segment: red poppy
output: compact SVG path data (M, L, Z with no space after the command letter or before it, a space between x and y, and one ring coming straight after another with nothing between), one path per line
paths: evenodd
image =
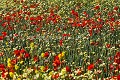
M53 65L56 70L59 65L60 67L61 62L58 56L55 56L53 61Z
M93 42L90 42L91 45L95 45L95 42L91 41Z
M58 56L54 56L54 60L59 60L59 57Z
M29 53L25 53L24 58L29 58L30 56L30 54Z
M19 56L20 54L20 50L14 50L14 55Z
M87 12L85 11L82 13L85 15L87 15Z
M54 74L56 75L52 75L52 79L58 79L59 77L59 73Z
M102 22L103 20L100 18L97 19L98 22Z
M116 55L114 57L114 62L117 62L115 63L120 64L120 52L116 52Z
M2 71L1 75L3 79L4 78L5 79L6 78L8 74L5 73L8 71Z
M73 15L77 17L78 17L78 12L75 12L75 10L72 10L71 13Z
M109 29L112 31L116 30L112 27Z
M53 62L53 66L59 66L61 64L60 60L54 60Z
M113 64L110 64L109 66L111 70L114 68Z
M30 8L34 8L38 7L34 4L30 5Z
M44 57L49 57L49 52L45 52Z
M31 13L29 10L27 13L28 17Z
M46 65L43 71L47 71L49 67L47 66Z
M93 32L92 34L92 30L91 27L88 31L90 36L92 36Z
M0 36L0 40L3 40L3 36Z
M13 30L13 27L9 26L6 28L9 30Z
M59 45L62 46L63 45L63 41L62 38L59 42Z
M82 22L82 27L85 27L87 25L88 21L86 21L86 20Z
M77 27L81 27L82 26L81 23L77 23Z
M36 18L34 17L30 17L31 22L32 21L36 20Z
M94 64L90 64L88 67L88 70L90 70L94 68Z
M39 59L39 58L36 54L33 58L33 59L36 63Z
M22 54L26 52L25 49L21 49L20 52L21 54L22 52Z
M6 22L5 22L1 24L3 25L1 26L6 27L8 23Z
M71 25L74 27L78 26L77 25L77 23L75 22Z
M11 62L14 66L17 62L17 59L12 59Z
M115 10L117 11L119 8L118 6L115 6L114 9Z
M118 74L117 79L120 80L120 75L119 76Z
M113 17L109 19L112 21L115 22L115 18Z
M101 7L98 5L97 6L96 5L94 9L97 10Z
M59 73L55 74L55 78L56 80L59 76Z
M70 34L63 34L63 37L70 36Z
M5 37L7 34L7 32L2 32L2 36Z
M5 16L4 20L5 19L7 21L11 21L11 17L12 16L9 15Z
M2 69L2 72L5 68L4 64L0 64L0 72Z
M66 66L66 70L67 72L71 72L71 70L69 66Z
M42 17L41 16L37 16L36 19L37 21L41 21L42 19Z
M68 18L68 23L73 23L74 19L73 21L73 18Z
M112 46L110 44L106 44L106 47L109 48Z

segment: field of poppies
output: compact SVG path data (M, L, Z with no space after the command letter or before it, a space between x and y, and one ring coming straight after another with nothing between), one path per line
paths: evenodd
M120 80L120 0L1 0L0 5L0 80Z

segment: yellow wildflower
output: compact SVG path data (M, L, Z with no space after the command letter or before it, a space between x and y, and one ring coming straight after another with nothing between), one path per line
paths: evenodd
M19 80L21 80L21 78L16 79Z
M48 75L51 75L51 77L54 73L54 71L52 71L48 73L50 74Z
M12 66L11 63L9 63L6 65L10 68Z
M33 49L34 47L34 43L32 41L30 44L30 48Z
M10 58L8 58L7 62L7 66L10 67L12 66Z
M35 70L35 73L38 73L38 70Z
M65 55L65 51L63 51L61 55L63 58Z
M67 74L66 73L66 68L63 68L61 71L61 75Z
M43 66L40 67L42 73L43 72L44 72L45 67Z
M63 58L65 54L64 50L62 53L58 54L59 59Z
M14 73L13 72L9 72L10 77L13 77Z
M44 57L44 54L46 53L41 53L41 57Z
M60 54L58 54L59 59L63 58L62 57L62 55Z
M20 61L20 64L23 64L24 61Z
M8 42L6 42L6 45L8 45Z
M18 65L15 65L15 70L16 70L20 67Z
M10 58L8 58L7 63L10 63L11 62Z

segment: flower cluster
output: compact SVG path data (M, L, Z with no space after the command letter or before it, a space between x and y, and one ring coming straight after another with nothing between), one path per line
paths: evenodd
M116 80L120 80L120 17L120 4L119 6L120 1L112 0L107 1L105 0L99 1L101 0L94 0L90 1L84 0L71 0L67 1L59 0L40 0L42 1L36 0L12 0L11 2L4 0L0 6L0 80L112 80L110 79Z

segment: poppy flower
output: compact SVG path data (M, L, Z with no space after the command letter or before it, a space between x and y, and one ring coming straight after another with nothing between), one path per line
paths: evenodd
M78 17L78 12L77 12L74 10L72 10L71 13L73 15L77 17Z
M36 19L37 21L41 21L42 19L42 17L41 16L37 16Z
M34 8L38 7L34 4L30 5L30 8Z
M30 54L29 53L25 53L24 58L29 58L30 56Z
M67 72L71 72L71 70L69 66L66 66L66 70Z
M111 63L109 66L111 70L114 68L114 67Z
M112 46L110 44L106 44L106 47L109 48Z
M1 74L1 77L5 79L6 78L8 74L7 75L7 71L3 71Z
M11 21L11 17L12 16L9 15L5 16L4 20L5 19L7 21Z
M73 21L73 18L68 18L68 23L73 23L74 19Z
M21 54L22 52L22 54L26 52L25 49L21 49L20 52Z
M101 7L98 5L93 8L96 10L97 10Z
M0 64L0 71L5 69L5 68L4 64Z
M117 11L119 8L118 6L115 6L114 9L115 10Z
M91 27L88 31L90 36L92 36L93 35Z
M64 37L68 36L69 38L70 34L63 34L63 38Z
M60 66L61 63L60 60L54 60L53 62L53 66Z
M116 52L116 55L114 57L114 62L117 62L115 63L120 64L120 52Z
M91 45L95 45L95 42L91 41L90 43Z
M56 69L59 65L60 67L61 62L58 56L59 55L55 56L53 61L53 65Z
M14 55L19 56L20 54L20 50L14 50Z
M82 26L81 23L77 23L77 27L81 27Z
M36 63L39 59L39 58L36 54L33 58L33 59Z
M112 21L115 22L115 18L113 17L109 19Z
M59 45L62 46L63 44L63 40L61 40L63 39L59 40Z
M0 36L0 40L3 40L3 36Z
M43 71L47 71L48 70L48 66L45 66Z
M11 62L11 64L15 65L17 63L17 59L12 59Z
M34 17L30 17L31 22L32 21L36 20L36 18Z
M54 74L52 75L52 79L58 79L59 77L59 73Z
M94 68L94 64L90 64L87 68L89 69L87 70L92 70Z
M45 52L44 55L44 57L49 57L49 53L47 52Z
M118 74L117 79L120 80L120 75L119 76Z
M7 34L7 32L2 32L2 36L5 37Z

